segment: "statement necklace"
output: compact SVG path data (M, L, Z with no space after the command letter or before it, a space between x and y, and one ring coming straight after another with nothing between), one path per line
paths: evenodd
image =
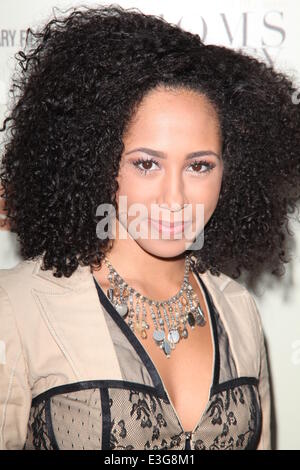
M117 272L105 256L104 261L109 270L108 278L110 286L107 292L107 296L116 310L123 319L127 318L129 327L134 331L138 332L142 339L147 339L147 331L150 327L147 321L147 315L145 303L149 305L154 328L152 337L156 344L164 351L165 355L169 358L172 350L175 349L176 345L182 338L188 339L188 332L187 325L194 329L195 325L204 326L206 322L203 312L200 306L199 300L189 281L189 274L191 267L191 261L188 255L185 256L185 269L184 280L178 293L166 300L162 301L155 301L141 294L127 284L124 280ZM135 309L133 304L135 298Z

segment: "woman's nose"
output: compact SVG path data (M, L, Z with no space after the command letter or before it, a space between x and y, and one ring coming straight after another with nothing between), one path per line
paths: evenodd
M162 185L159 197L159 207L166 208L175 212L180 211L183 207L185 202L184 185L181 175L173 173L172 175L167 175L162 182Z

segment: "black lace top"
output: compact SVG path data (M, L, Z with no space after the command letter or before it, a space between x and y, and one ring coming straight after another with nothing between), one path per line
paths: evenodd
M226 331L203 280L195 273L203 290L209 310L209 320L213 332L214 354L213 378L208 403L194 430L189 433L185 433L158 372L147 352L125 321L121 318L94 278L95 283L119 362L124 380L99 380L85 381L54 387L33 398L29 419L27 436L24 449L105 450L178 450L191 449L200 450L255 449L259 440L261 428L261 411L258 390L258 379L254 377L239 377Z

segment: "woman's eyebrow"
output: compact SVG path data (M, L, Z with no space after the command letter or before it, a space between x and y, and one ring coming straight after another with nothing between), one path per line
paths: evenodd
M167 158L166 154L163 152L148 148L143 147L139 147L129 151L124 154L126 155L130 154L134 152L141 151L150 155L158 158L165 159ZM220 159L220 156L216 153L210 150L200 150L202 151L198 151L192 152L186 155L186 160L188 160L196 157L209 155L213 155Z

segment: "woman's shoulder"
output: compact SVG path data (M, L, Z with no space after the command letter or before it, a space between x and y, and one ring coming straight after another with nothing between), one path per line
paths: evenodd
M40 256L30 260L22 260L14 267L7 269L0 269L0 305L1 315L14 313L19 325L23 325L28 319L29 313L32 322L39 317L36 298L36 295L43 294L49 295L62 294L76 290L80 291L85 285L84 281L88 268L85 269L81 268L70 277L55 277L52 270L42 270L43 258Z
M18 264L11 268L7 269L0 269L0 290L5 291L8 296L14 297L19 296L26 295L26 292L30 292L33 287L37 284L37 280L35 276L39 268L41 263L41 259L39 258L34 260L21 260Z
M19 291L29 292L32 288L41 289L45 289L74 288L80 288L83 282L88 276L89 266L78 266L71 276L67 277L66 276L56 277L52 269L47 270L43 269L43 254L33 259L29 260L22 260L15 266L9 269L0 269L0 287L14 293L15 296Z
M8 317L18 317L18 321L22 320L22 312L24 312L24 320L25 320L28 301L31 295L32 290L35 286L34 273L36 270L37 264L37 260L21 260L18 264L11 268L7 269L0 269L0 315L3 322L5 317L8 321Z
M36 262L32 261L22 260L18 264L11 268L5 269L0 269L0 290L8 295L17 295L17 293L20 293L25 290L27 286L31 283L32 279L32 272L35 265L36 267Z
M20 276L20 274L25 274L25 273L29 274L32 270L35 265L36 267L37 260L20 260L16 265L11 268L6 268L0 269L0 279L6 280L7 279L11 279Z

